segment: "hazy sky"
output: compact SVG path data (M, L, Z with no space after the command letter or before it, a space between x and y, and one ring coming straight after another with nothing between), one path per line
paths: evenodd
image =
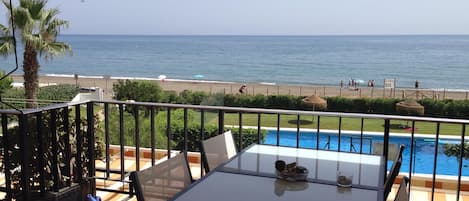
M49 0L49 6L59 8L62 12L60 16L65 19L70 21L70 27L61 33L78 34L175 34L181 35L200 34L259 35L316 35L339 34L469 34L469 0L312 0L125 0ZM5 13L6 9L2 7L0 12Z

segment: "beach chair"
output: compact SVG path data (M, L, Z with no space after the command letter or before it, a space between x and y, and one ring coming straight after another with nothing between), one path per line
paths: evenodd
M402 154L405 147L404 145L401 145L399 149L399 151L395 159L394 160L393 164L389 173L387 176L384 187L384 198L387 198L391 190L396 178L398 175L399 174L402 163Z
M130 177L138 201L153 200L167 200L175 195L175 194L191 184L193 180L191 174L187 160L187 156L185 153L181 153L163 162L149 168L139 171L135 171L131 172Z
M221 164L227 161L237 153L233 138L231 131L227 131L227 132L208 139L203 141L201 145L202 160L206 173L215 168Z
M405 176L402 179L396 194L395 197L394 201L409 201L409 193L407 187L408 181L409 183L409 178Z

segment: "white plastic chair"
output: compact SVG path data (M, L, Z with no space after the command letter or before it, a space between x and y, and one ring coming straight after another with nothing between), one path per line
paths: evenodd
M215 168L221 164L227 161L231 158L236 155L237 152L231 131L228 131L224 133L208 139L203 141L201 146L202 160L206 172L209 172L210 170Z

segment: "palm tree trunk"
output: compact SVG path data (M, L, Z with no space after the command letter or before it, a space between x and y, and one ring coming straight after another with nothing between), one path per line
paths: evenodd
M39 63L37 57L37 53L35 49L30 45L27 44L25 47L23 64L24 78L25 98L28 99L26 103L26 107L29 108L36 108L38 107L37 98L38 88L39 90L38 77Z

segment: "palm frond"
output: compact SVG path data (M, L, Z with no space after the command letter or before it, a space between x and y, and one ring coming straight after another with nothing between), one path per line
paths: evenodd
M2 1L4 5L7 9L8 10L12 9L11 8L11 6L8 0L4 0Z
M1 24L0 25L0 36L6 36L11 34L10 28Z
M0 55L4 56L5 57L14 52L15 45L14 41L14 37L10 36L4 36L0 37Z
M39 52L40 55L45 57L46 60L51 59L56 56L59 56L67 53L71 55L72 55L72 51L71 47L68 43L62 42L46 42L48 43L43 43L43 45Z
M45 0L20 0L20 4L19 7L23 8L28 10L32 19L36 19L36 20L40 19L43 11L47 3L47 1Z
M36 49L41 49L43 42L42 38L38 35L36 34L32 34L28 32L22 32L22 33L21 37L23 42L25 45L27 44L35 48Z
M32 27L34 22L30 15L28 10L24 8L18 7L15 9L14 10L14 14L15 18L14 19L15 26L22 30L26 30L31 29L31 31L33 27Z
M42 18L42 13L44 10L47 2L45 1L43 1L33 0L33 3L29 9L30 9L31 17L34 19L38 20Z

